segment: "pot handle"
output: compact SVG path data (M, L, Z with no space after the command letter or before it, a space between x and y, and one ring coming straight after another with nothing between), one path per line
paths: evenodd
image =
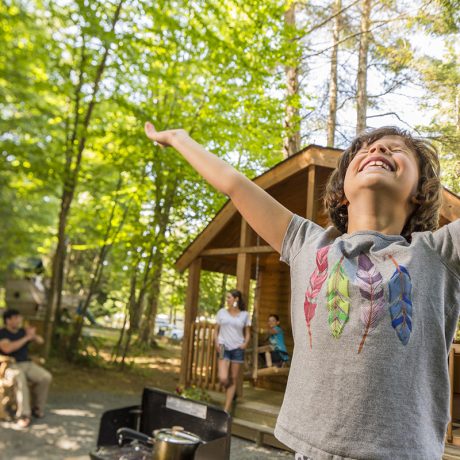
M152 445L154 444L154 439L145 434L127 427L122 427L117 430L117 437L118 445L122 447L124 439L131 439L136 440Z

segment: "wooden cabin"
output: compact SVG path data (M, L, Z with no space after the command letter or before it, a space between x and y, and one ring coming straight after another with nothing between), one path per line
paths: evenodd
M269 315L274 313L279 316L284 330L288 350L292 353L293 342L290 321L290 284L289 267L279 260L279 255L249 227L229 200L209 224L184 251L175 264L180 273L188 268L188 284L185 309L185 319L180 381L183 386L195 385L211 392L215 402L219 401L217 374L217 355L214 344L215 327L213 323L197 321L201 270L207 270L236 276L236 287L247 297L250 291L250 281L254 280L256 284L254 296L252 324L253 343L260 343L260 335ZM304 216L324 227L329 224L322 202L322 196L329 176L336 166L341 150L310 145L253 180L257 184L294 213ZM257 369L257 350L253 344L252 360L245 368L246 376L250 378L252 385L246 386L244 398L240 399L234 414L232 431L235 435L280 448L286 448L273 436L273 430L287 380L288 369ZM460 344L453 344L449 358L449 371L451 378L451 412L454 423L450 422L446 436L447 443L444 458L460 459L460 425L460 392ZM440 227L460 218L460 197L444 188L440 220ZM243 387L240 383L239 390L240 395Z
M188 268L188 286L185 310L185 323L180 380L183 385L193 384L208 390L218 390L217 379L217 355L214 348L214 324L197 322L200 281L200 271L207 270L236 276L237 288L247 297L250 290L250 280L256 280L253 321L253 344L257 338L269 315L275 313L279 315L284 331L288 350L292 352L293 342L290 321L290 282L289 267L279 260L279 255L247 225L232 203L228 201L207 226L184 251L175 264L180 273ZM294 213L310 219L322 226L328 225L322 202L323 193L329 176L336 166L341 150L310 145L253 180L257 184ZM460 217L460 197L444 189L440 223L441 226ZM264 375L256 375L257 379L252 381L255 387L284 392L288 372L269 372ZM251 368L245 372L251 377Z

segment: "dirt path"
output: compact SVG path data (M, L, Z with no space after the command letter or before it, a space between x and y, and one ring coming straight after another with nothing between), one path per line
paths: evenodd
M0 422L0 460L89 460L89 452L96 447L100 418L103 412L110 409L139 404L143 388L147 386L160 388L173 393L177 385L180 362L180 346L169 345L151 352L151 356L134 357L124 371L103 364L99 366L88 367L73 365L61 360L50 360L47 366L54 376L45 418L34 422L28 429L20 430L12 423ZM231 460L259 460L285 458L293 458L290 454L275 449L257 448L252 442L232 437Z
M48 411L46 418L34 422L28 429L20 430L10 423L4 422L0 424L0 460L89 460L89 452L96 446L100 417L104 411L114 408L138 404L140 399L140 395L130 395L92 390L75 392L53 392L50 396ZM292 458L292 454L269 448L257 448L253 443L233 437L230 460L259 460L285 458Z

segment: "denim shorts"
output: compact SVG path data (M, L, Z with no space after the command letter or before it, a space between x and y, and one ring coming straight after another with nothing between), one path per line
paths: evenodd
M237 363L243 363L244 361L244 350L240 348L236 348L231 350L225 349L223 359L226 360Z

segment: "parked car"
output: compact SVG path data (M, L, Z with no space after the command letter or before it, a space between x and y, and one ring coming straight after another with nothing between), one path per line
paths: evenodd
M165 335L165 331L171 327L168 316L163 314L160 314L156 316L155 329L157 334L162 336Z
M173 327L167 329L165 335L171 339L179 341L183 339L184 332L183 330L173 326Z

